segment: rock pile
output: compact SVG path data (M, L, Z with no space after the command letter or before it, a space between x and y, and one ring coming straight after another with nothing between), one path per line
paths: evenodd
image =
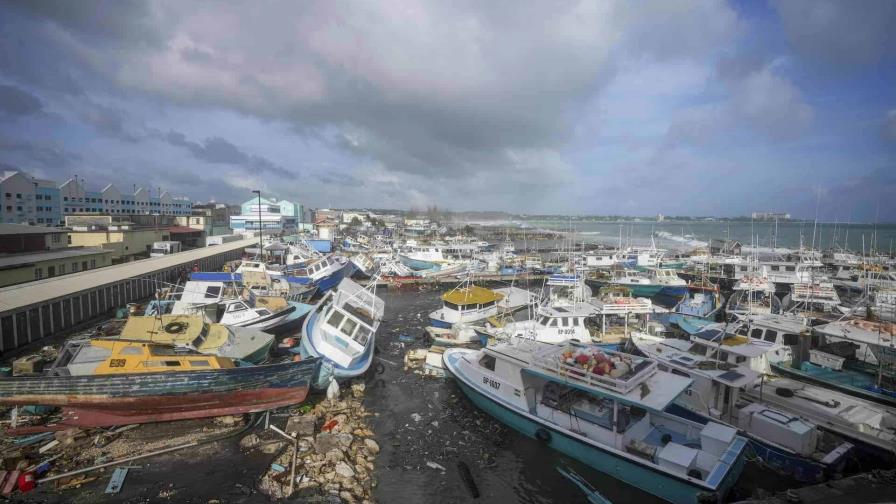
M324 400L315 405L311 410L289 418L284 431L298 440L293 444L287 444L275 458L269 470L261 479L258 486L259 490L273 500L296 497L308 502L321 502L368 503L372 502L371 491L375 483L373 478L374 460L380 449L365 421L369 414L361 403L365 387L363 383L356 383L351 386L351 393L339 400ZM291 485L293 461L295 461L295 475ZM246 444L258 443L257 437Z

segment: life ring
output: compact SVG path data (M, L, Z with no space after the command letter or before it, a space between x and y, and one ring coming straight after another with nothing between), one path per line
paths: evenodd
M181 333L185 331L188 325L186 322L178 321L174 321L166 324L163 328L166 333L173 334L177 334Z
M538 428L535 432L535 437L537 440L547 444L551 442L551 433L546 429L542 428Z

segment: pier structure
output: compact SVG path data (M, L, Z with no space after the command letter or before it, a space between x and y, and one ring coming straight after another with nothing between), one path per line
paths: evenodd
M189 272L196 265L202 271L217 271L227 262L240 259L246 247L258 242L253 238L169 255L130 262L7 287L0 289L0 352L7 352L49 336L57 335L79 327L129 303L147 299L165 284L176 283L185 271Z

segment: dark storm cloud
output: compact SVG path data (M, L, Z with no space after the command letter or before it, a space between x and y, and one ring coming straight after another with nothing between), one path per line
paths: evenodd
M863 0L858 2L851 0L772 0L772 4L779 13L789 40L800 53L824 64L839 66L846 66L876 64L896 56L896 2L889 0Z
M166 134L161 135L162 139L175 146L186 148L195 158L208 163L241 166L253 171L260 171L268 174L290 179L296 178L298 174L274 163L265 157L249 154L245 152L229 141L220 137L210 137L201 142L195 142L187 139L183 133L170 131Z
M144 137L141 134L129 131L127 124L128 119L126 113L120 109L112 106L108 106L96 103L87 103L82 111L80 112L79 117L82 121L90 125L98 132L110 137L129 142L138 142Z
M3 113L14 116L25 116L38 113L43 109L43 104L39 98L15 86L3 84L0 84L0 113Z

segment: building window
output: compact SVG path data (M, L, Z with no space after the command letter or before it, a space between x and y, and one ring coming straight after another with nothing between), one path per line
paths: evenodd
M68 203L69 199L67 196L63 198L66 203L67 201Z
M44 197L40 194L37 194L35 198L38 200L42 200L43 198Z
M48 201L52 199L50 195L46 195L45 197L45 201L46 200Z
M39 223L43 223L44 221L44 219L42 218L38 218L37 221Z
M91 269L96 268L96 261L95 259L91 259L90 264Z
M80 264L82 264L82 270L87 270L88 268L88 262L86 261L84 261Z
M7 198L11 198L11 193L5 193L5 197Z
M54 277L56 273L56 269L55 266L48 266L47 270L47 274L48 278Z
M64 264L60 264L62 265L59 265L59 273L60 275L64 275L66 273Z
M21 193L17 193L16 196L17 199L21 199L22 198L22 194Z
M6 211L11 212L12 210L12 206L8 206L10 205L6 206Z
M59 233L57 233L52 235L52 243L60 243L60 237Z
M23 209L23 207L22 206L18 206L16 207L18 211L22 211Z
M34 278L35 280L39 280L42 279L43 275L43 273L42 268L35 268L34 273Z
M77 272L78 270L78 264L77 262L73 262L72 264L71 262L71 271L73 272Z

